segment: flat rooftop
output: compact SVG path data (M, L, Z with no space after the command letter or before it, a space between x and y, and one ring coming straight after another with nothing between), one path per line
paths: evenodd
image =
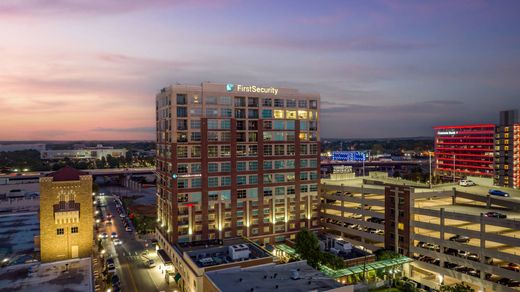
M177 243L176 246L180 253L186 252L187 254L197 266L201 268L236 262L255 259L272 257L271 255L254 244L241 238L234 238L223 240L219 239L211 240L198 241L186 243ZM249 249L250 253L248 259L238 260L233 260L229 252L229 246L246 245Z
M35 212L29 212L27 213L12 213L0 215L0 259L8 259L7 265L22 264L33 259L34 259L34 236L40 234L40 230L38 214Z
M346 288L336 281L311 267L304 261L300 261L280 265L270 264L248 268L240 268L238 267L208 272L206 272L206 277L212 281L221 291L253 291L257 292L262 291L272 291L276 290L285 292L290 291L326 291L336 289L342 287Z
M0 291L66 291L70 292L77 291L92 291L91 259L85 258L42 264L38 263L10 266L0 269Z

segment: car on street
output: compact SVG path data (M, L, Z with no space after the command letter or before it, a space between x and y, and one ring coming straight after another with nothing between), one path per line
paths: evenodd
M121 283L120 282L119 277L115 274L114 274L111 279L112 288L113 287L119 287Z
M498 218L503 218L501 219L507 218L507 215L505 214L493 211L491 211L486 213L483 215L487 217Z
M132 228L128 227L127 228L126 226L125 231L130 232L132 232Z
M499 190L495 189L490 189L488 193L490 195L497 196L508 197L510 196L509 193Z
M112 232L111 234L111 238L117 238L118 236L116 232Z
M126 217L124 213L120 213L119 217L120 216L122 218Z
M151 259L149 259L145 261L145 265L147 268L151 268L155 267L155 262Z
M461 186L475 186L476 184L471 180L464 179L460 181L459 184Z
M456 235L449 238L450 241L453 241L461 243L466 243L470 241L470 238L467 236L460 235Z
M122 241L118 238L117 238L113 240L113 242L115 246L120 245L122 245Z
M105 239L109 237L108 236L106 232L104 232L100 234L97 236L101 239Z

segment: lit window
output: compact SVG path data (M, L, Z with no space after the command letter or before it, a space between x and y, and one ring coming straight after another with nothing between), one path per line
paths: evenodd
M307 111L303 110L298 110L298 119L306 119L308 118L308 114Z
M301 140L305 140L303 141L307 140L307 134L305 133L300 133L299 135L299 139Z
M282 110L274 110L274 118L277 119L283 119L284 117L284 111Z
M286 113L286 118L289 119L296 119L297 117L297 111L287 110Z

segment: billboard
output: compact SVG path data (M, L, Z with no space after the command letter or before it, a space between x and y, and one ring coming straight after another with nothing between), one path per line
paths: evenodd
M336 151L332 152L332 160L339 161L364 161L368 160L368 153L360 151Z

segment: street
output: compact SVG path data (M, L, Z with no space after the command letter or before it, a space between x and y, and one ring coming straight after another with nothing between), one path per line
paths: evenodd
M109 213L113 215L112 224L106 225L101 222L100 225L99 234L106 232L109 238L102 240L102 244L105 251L105 259L111 257L114 259L116 267L116 273L119 277L121 282L121 291L172 291L166 284L157 266L153 268L148 268L144 265L142 256L147 250L144 245L144 242L137 239L135 231L132 225L132 232L126 231L123 223L123 219L120 217L115 205L115 199L111 196L98 196L102 207L101 209L105 218ZM116 232L123 244L115 246L113 240L110 236L112 232ZM149 257L153 257L157 265L158 258L152 256L156 253L150 249L151 252Z

